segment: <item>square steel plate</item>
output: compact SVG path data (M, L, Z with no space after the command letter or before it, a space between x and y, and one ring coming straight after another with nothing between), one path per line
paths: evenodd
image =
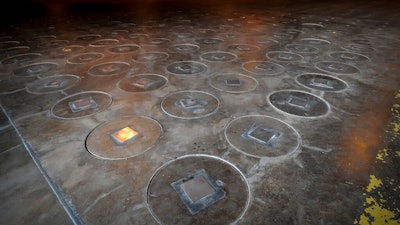
M180 179L170 184L173 188L178 194L181 199L186 206L189 211L191 215L195 215L201 211L216 203L218 201L224 198L226 195L225 191L219 186L217 185L216 181L212 179L204 169L202 169L186 177Z

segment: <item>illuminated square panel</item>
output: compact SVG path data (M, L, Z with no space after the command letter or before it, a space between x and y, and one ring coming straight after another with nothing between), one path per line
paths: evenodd
M73 101L68 103L71 110L74 113L80 112L89 109L94 109L98 108L98 105L92 97L86 97L88 98L84 98Z
M105 73L108 73L117 71L117 70L120 68L114 65L110 64L111 65L107 65L101 68L101 71Z
M178 194L181 199L189 211L191 215L195 215L201 211L216 203L218 201L224 198L226 194L221 187L217 185L216 181L211 178L207 172L203 168L195 173L171 183L171 185Z
M63 48L62 47L62 52L72 52L72 49L67 47Z
M281 135L282 134L278 131L270 128L264 127L262 125L258 125L254 123L250 126L250 127L246 129L244 133L242 133L242 137L248 140L253 141L266 146L271 147L272 147L274 143L276 143Z
M127 126L111 133L110 136L113 141L118 145L123 145L136 138L139 134L139 132L133 128L128 126Z

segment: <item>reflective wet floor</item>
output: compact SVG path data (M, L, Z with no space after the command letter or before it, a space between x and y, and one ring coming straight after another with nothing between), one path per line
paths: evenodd
M0 224L75 224L79 225L126 224L252 224L356 224L365 225L400 224L400 79L398 75L400 71L400 4L380 1L319 3L315 2L245 2L186 4L178 1L170 4L160 3L115 6L86 4L80 7L73 5L46 5L43 15L30 14L25 20L10 17L3 25L0 40L1 63L0 68L0 172Z

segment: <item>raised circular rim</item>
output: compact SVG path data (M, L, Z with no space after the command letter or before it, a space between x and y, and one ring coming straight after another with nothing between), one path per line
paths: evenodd
M150 117L146 116L123 116L112 120L103 122L90 131L85 140L85 145L86 149L89 153L97 158L105 160L111 160L111 161L127 159L135 157L143 154L151 149L152 149L162 136L163 134L163 129L161 124L156 120ZM156 141L151 145L146 148L141 152L137 154L129 156L123 157L108 157L102 156L98 154L95 154L93 150L91 151L87 145L87 143L90 137L95 134L96 129L106 125L126 118L127 119L138 118L136 117L144 118L149 120L153 122L159 126L160 130L160 134Z
M101 38L103 36L100 34L85 34L81 35L75 38L74 40L79 41L91 41L97 38ZM93 37L93 39L85 39L82 37Z
M214 45L219 44L224 42L224 40L220 38L216 38L212 37L210 38L199 38L194 40L197 44L204 45ZM204 40L218 40L218 42L214 43L205 43L201 42Z
M89 44L89 46L94 47L98 48L97 47L101 48L99 47L104 47L112 45L117 44L120 42L118 39L109 38L105 38L103 39L99 39L94 41ZM95 43L99 42L102 41L109 41L114 42L109 44L105 44L99 45Z
M342 92L349 88L350 86L347 82L337 77L333 76L329 74L315 73L304 73L297 75L295 78L296 83L297 83L302 86L311 90L314 90L326 92ZM298 78L302 76L306 75L308 74L313 75L317 75L329 77L342 82L346 85L346 88L345 88L341 90L336 90L332 91L326 90L320 90L312 88L303 84L298 81Z
M236 54L230 52L222 51L208 51L210 52L205 52L200 55L200 57L201 59L211 63L222 63L235 61L238 57ZM213 53L222 53L233 56L233 59L221 61L214 61L204 58L204 55L208 54L212 54Z
M281 62L286 63L299 62L304 60L304 57L302 55L288 51L270 51L265 54L268 59L272 61ZM275 53L283 53L295 55L295 56L301 58L297 60L281 60L271 57L270 58L270 54L274 54Z
M156 37L154 38L150 38L146 40L148 41L143 43L143 44L148 45L156 46L165 45L172 42L171 41L171 40L167 38L160 37ZM150 43L154 40L163 40L163 42L159 43Z
M5 64L4 61L19 57L27 55L34 56L36 56L36 58L28 60L28 62L31 61L33 61L42 56L42 54L38 53L23 53L21 54L13 55L3 59L3 60L0 61L0 64L7 65L17 64L24 63L27 61L23 62L22 62L16 61L18 62L7 63Z
M111 53L120 54L128 54L136 51L137 50L141 49L142 48L138 45L136 44L119 44L121 45L117 45L109 48L106 50ZM138 48L132 51L123 52L113 51L112 50L118 47L127 47L125 46L130 47L138 47Z
M329 103L324 99L314 94L304 91L292 89L285 89L281 90L275 91L269 93L266 98L268 103L277 111L290 116L299 118L314 119L325 117L330 114L331 110L331 107ZM315 116L301 116L293 114L291 114L282 110L278 108L273 104L272 104L270 100L270 96L279 92L300 92L302 93L311 95L317 98L326 104L327 108L328 108L327 112L321 115Z
M232 167L241 177L247 189L247 200L243 211L237 218L234 222L230 223L231 224L235 224L243 218L248 209L250 205L252 196L251 191L251 187L246 177L241 170L232 163L224 159L217 156L205 154L188 154L186 155L180 156L166 162L158 168L155 171L152 175L147 183L146 190L146 196L145 194L146 202L146 207L152 216L156 221L158 224L163 225L163 224L157 216L150 206L149 201L150 201L149 196L149 188L153 181L160 172L163 169L176 161L188 158L197 157L202 157L212 159L223 162L224 163Z
M256 158L261 158L280 159L287 158L287 157L292 155L301 150L302 143L302 139L300 134L294 127L287 123L279 119L269 116L257 114L255 115L247 115L238 117L232 120L225 126L224 131L224 135L225 139L228 143L231 146L236 150L242 153L242 154ZM286 154L274 157L262 156L255 155L244 151L238 148L233 144L231 142L227 136L227 131L231 124L236 121L242 118L247 118L250 117L263 117L271 119L282 123L292 130L296 134L297 138L297 145L293 150Z
M149 63L153 63L155 62L167 60L170 56L167 52L155 51L150 51L146 52L143 52L135 55L131 57L132 61L136 62L137 63L144 63L142 64ZM134 56L140 56L145 55L147 54L154 54L163 55L163 57L162 58L158 58L154 60L147 61L143 61L137 60L138 59Z
M196 44L185 43L183 44L176 44L169 47L166 49L168 50L175 53L181 53L179 54L187 53L191 53L190 51L186 52L187 51L176 51L174 48L174 47L179 46L192 46L196 48L195 52L196 51L199 51L200 50L200 46L196 45Z
M332 54L339 53L339 54L341 53L348 54L352 54L360 56L366 58L367 61L371 61L370 57L367 56L356 52L348 51L332 51L328 53L329 57L336 59L338 58L333 57ZM359 61L355 60L348 60L348 61L357 63L358 62L362 62L362 60ZM346 59L341 59L344 60Z
M204 91L192 90L182 90L184 91L179 91L171 93L165 96L160 103L162 111L169 116L174 117L172 118L186 119L184 120L197 119L207 117L212 115L215 114L218 110L220 106L220 101L217 97L210 93ZM164 101L169 97L176 94L183 93L185 92L189 92L200 93L208 95L217 100L217 107L211 112L207 114L198 116L188 117L183 117L177 116L167 112L163 106Z
M38 83L41 81L48 79L54 78L57 77L72 77L77 79L77 83L81 81L81 78L79 76L72 74L57 74L57 75L45 77L45 78L37 80L33 82L26 85L25 89L28 93L35 94L46 94L50 93L59 92L65 90L66 90L73 87L74 86L67 87L57 90L50 91L44 92L34 92L30 90L29 89L30 86L33 86L33 84Z
M358 67L348 64L341 62L329 60L324 60L322 61L318 61L314 63L314 65L317 69L322 71L325 72L336 75L345 75L349 76L357 74L359 74L361 71ZM357 71L358 72L350 73L338 73L327 70L324 69L319 66L317 66L321 63L330 63L339 64L343 64L347 66L355 68Z
M319 50L321 49L316 48L318 47L308 45L306 44L287 44L286 46L285 44L285 49L289 51L290 51L300 54L315 54L321 51ZM290 46L305 46L310 48L314 50L309 52L305 51L301 51L290 49Z
M87 117L89 117L96 114L106 110L112 103L113 101L113 97L111 94L101 91L86 91L84 92L77 93L70 95L69 95L59 100L51 106L50 110L50 114L54 117L58 119L68 120L79 119ZM54 114L54 107L62 101L63 101L66 99L79 95L85 94L88 93L94 93L103 94L109 97L110 102L109 103L104 109L91 114L78 117L74 117L68 118L58 116Z
M103 58L104 58L104 54L103 53L95 52L88 52L84 53L72 55L66 59L67 63L72 64L77 64L77 65L81 64L85 64L94 62ZM74 58L82 55L99 55L100 57L93 60L94 61L84 62L72 62L71 63L70 58Z
M318 38L307 37L305 38L300 39L301 43L303 41L314 40L318 41L322 43L324 44L315 44L309 43L307 44L316 45L329 45L333 44L329 41L324 39Z
M85 47L81 45L75 44L71 44L73 45L62 46L64 47L58 47L57 50L61 50L61 53L70 54L75 52L67 52L63 51L63 49L68 48L73 48L80 49L76 52L82 51Z
M52 70L42 73L41 73L30 75L25 76L23 75L17 75L15 74L15 70L17 70L31 66L35 65L46 64L51 64L56 66L57 69L59 65L60 64L53 62L46 61L44 62L40 62L28 64L21 66L17 68L12 71L12 75L16 77L31 77L38 76L44 74L45 74L51 71Z
M232 44L228 46L227 47L227 51L232 51L238 53L244 54L247 53L251 53L256 52L261 50L262 49L258 46L253 44ZM254 48L254 50L244 51L239 50L230 48L236 46L248 46Z

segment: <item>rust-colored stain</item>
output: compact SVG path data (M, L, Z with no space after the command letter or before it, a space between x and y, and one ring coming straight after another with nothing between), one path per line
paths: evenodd
M370 176L369 183L364 192L365 200L363 205L364 207L364 211L359 218L354 221L354 224L361 225L400 225L400 210L399 206L400 186L398 177L391 177L385 176L383 172L382 174L371 174ZM400 104L398 103L400 100L400 90L395 97L395 102L391 108L392 116L392 121L387 132L388 137L388 143L385 148L379 150L376 156L376 164L382 165L383 168L395 170L400 158L398 147L398 143L400 143Z

